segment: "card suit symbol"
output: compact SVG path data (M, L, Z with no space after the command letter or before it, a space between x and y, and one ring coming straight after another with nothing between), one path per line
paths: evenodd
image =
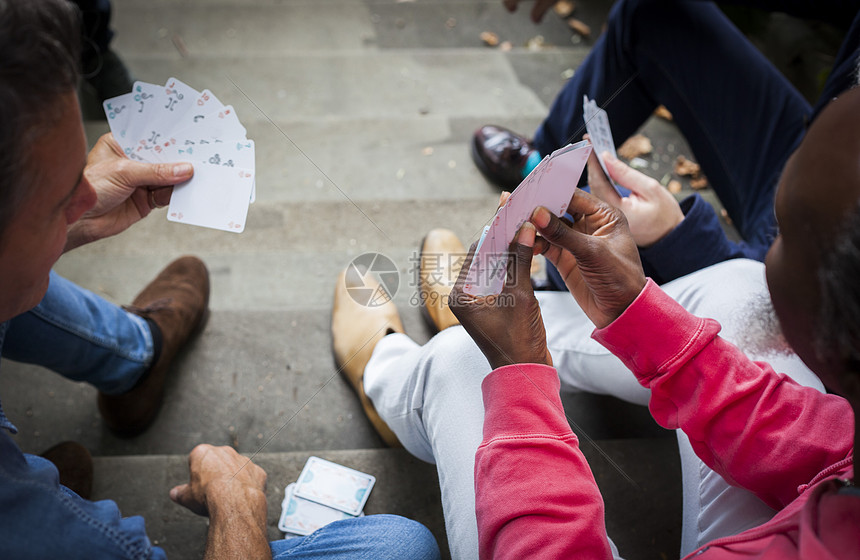
M242 225L237 223L233 227L236 229L241 229Z
M181 212L178 215L178 219L181 220L185 217L184 216Z
M204 104L204 100L201 98L202 99L198 99L197 102L198 106L202 106ZM196 123L196 118L195 121Z
M233 220L232 222L231 220L228 224L228 228L233 228L234 224Z

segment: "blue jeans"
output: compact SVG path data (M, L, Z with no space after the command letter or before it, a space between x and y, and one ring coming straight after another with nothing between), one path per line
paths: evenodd
M845 22L854 20L815 111L784 76L751 44L713 3L697 1L621 0L611 10L607 28L579 69L554 101L550 112L535 134L534 143L541 154L547 154L569 142L581 139L584 129L582 102L585 94L607 110L616 142L625 140L642 125L660 103L667 106L744 241L738 244L699 233L704 228L719 229L718 219L698 212L704 205L689 201L681 207L698 209L681 235L667 243L664 251L659 246L642 254L645 271L664 282L726 259L744 257L762 261L777 232L773 209L774 194L784 165L805 134L807 125L831 98L850 87L860 41L860 17L854 11ZM838 3L790 2L786 9L837 12Z
M324 558L328 560L398 560L403 559L426 560L437 560L441 557L438 545L429 530L419 523L393 515L372 515L353 519L337 521L320 529L306 537L275 541L270 544L274 560L310 560Z
M2 356L16 361L40 365L72 380L87 382L106 394L119 394L130 390L149 366L153 356L153 341L149 326L143 318L130 313L52 272L46 295L37 307L11 320L2 349Z

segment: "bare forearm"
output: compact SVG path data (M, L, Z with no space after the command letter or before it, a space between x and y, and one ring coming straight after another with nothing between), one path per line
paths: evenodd
M232 560L238 558L249 560L271 560L271 550L268 542L266 526L266 515L267 511L265 495L257 490L241 496L229 495L221 496L209 504L210 523L204 560Z

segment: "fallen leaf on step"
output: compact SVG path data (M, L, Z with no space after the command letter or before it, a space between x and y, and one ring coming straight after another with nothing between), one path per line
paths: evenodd
M724 219L727 224L732 225L733 222L728 214L727 210L723 207L720 212L722 218Z
M554 5L554 10L559 17L563 18L567 18L574 12L575 8L575 2L568 0L560 0Z
M485 31L480 34L480 37L484 44L491 47L496 47L499 43L499 38L497 34L493 32L489 31Z
M628 160L653 152L653 147L649 138L641 134L637 134L629 138L618 148L617 152L619 156Z
M674 180L670 180L667 186L667 189L670 193L675 194L679 194L682 189L682 185L680 181Z
M446 27L450 29L456 27L457 23L457 22L456 18L450 17L445 23Z
M673 117L670 111L664 106L660 104L654 112L654 114L658 117L668 121L673 121Z
M526 46L530 51L536 51L540 50L544 47L545 43L545 38L541 35L537 35L527 41Z
M674 167L674 172L681 176L694 177L698 177L701 171L700 165L687 159L682 155L677 157Z
M574 18L570 18L568 22L569 27L576 32L586 38L589 38L591 35L591 28L586 24L580 20Z
M701 176L691 179L690 184L691 188L695 190L701 190L707 188L708 184L707 178L703 174Z
M506 52L511 51L513 47L511 42L509 41L505 41L501 43L499 47L501 51Z

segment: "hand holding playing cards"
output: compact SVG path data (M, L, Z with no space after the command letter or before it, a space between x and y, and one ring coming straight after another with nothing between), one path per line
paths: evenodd
M677 201L658 181L628 166L605 151L602 156L613 181L631 191L629 197L621 197L609 182L600 165L594 152L590 157L587 165L588 173L588 182L593 193L603 200L620 209L627 218L630 231L637 246L648 247L659 241L669 233L684 219L684 215Z
M151 164L128 159L110 133L102 136L89 153L84 173L86 179L96 191L98 199L96 205L69 228L66 250L70 250L81 245L120 233L149 214L156 207L166 206L170 200L173 185L187 181L193 174L193 167L188 163L168 164Z
M510 248L505 286L499 295L480 297L464 293L464 286L475 251L476 245L472 247L458 279L449 297L449 304L453 312L487 358L493 369L517 363L535 363L553 365L547 346L545 332L539 306L531 286L530 271L536 232L528 221L520 229Z
M530 219L543 238L535 244L556 267L568 288L591 321L599 328L609 325L634 301L644 287L646 282L637 248L629 231L625 217L618 209L581 190L576 190L568 211L577 219L572 226L542 207L537 208Z

